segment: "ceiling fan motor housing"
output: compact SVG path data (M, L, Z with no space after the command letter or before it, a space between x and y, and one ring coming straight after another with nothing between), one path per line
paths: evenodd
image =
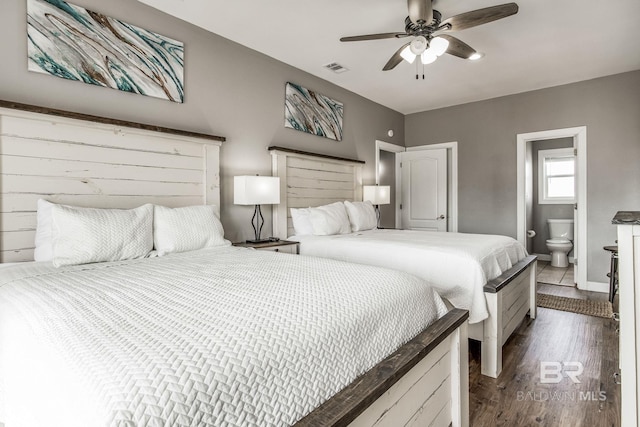
M412 22L409 16L406 17L405 22L405 30L407 34L416 36L421 35L426 36L439 29L441 21L441 14L438 10L433 10L433 20L428 25L422 24L417 24Z

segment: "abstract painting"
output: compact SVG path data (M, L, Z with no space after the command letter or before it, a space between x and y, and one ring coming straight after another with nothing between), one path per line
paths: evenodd
M344 109L343 104L293 83L286 83L285 100L285 127L291 128L316 135L340 141L342 140L342 135L343 115Z
M60 0L28 0L27 12L28 34L28 70L87 83L160 98L182 103L184 99L184 43Z

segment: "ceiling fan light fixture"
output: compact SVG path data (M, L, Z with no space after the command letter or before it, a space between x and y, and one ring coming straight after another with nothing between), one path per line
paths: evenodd
M442 33L450 31L458 31L482 25L518 14L519 6L513 2L495 6L486 7L457 14L443 20L441 13L433 8L433 2L440 0L407 0L409 16L404 19L404 32L381 33L344 37L339 38L341 42L347 42L410 37L411 41L399 47L388 60L382 70L387 71L392 70L404 60L412 64L419 54L424 65L430 63L445 53L464 59L475 61L481 58L485 55L478 52L457 37Z
M423 52L421 56L421 62L426 65L435 62L438 57L438 56L428 50L424 52Z
M409 46L411 50L412 53L417 56L422 54L427 48L428 47L428 43L427 39L423 36L418 36L413 40L412 40Z
M447 50L449 46L449 42L447 39L440 37L436 37L431 40L429 50L431 50L436 56L440 56L444 54Z
M406 48L401 51L400 56L406 61L411 64L415 61L417 55L414 54L411 50L411 46L407 46Z

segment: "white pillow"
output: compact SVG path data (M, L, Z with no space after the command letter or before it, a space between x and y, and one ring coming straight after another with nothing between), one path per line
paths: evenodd
M153 239L155 248L159 256L171 253L191 251L207 247L230 245L230 242L224 239L224 231L221 223L217 215L217 208L212 205L193 206L177 208L170 208L156 205L154 211Z
M139 258L146 256L153 249L153 206L149 204L131 210L82 208L59 205L52 205L53 265L56 267L89 263L114 261Z
M295 235L299 236L306 235L313 235L313 228L311 223L309 217L311 211L310 208L290 208L291 216L294 229Z
M37 221L35 241L34 261L51 261L53 258L52 235L52 209L54 204L43 199L39 199L37 202Z
M351 232L351 228L348 216L345 208L343 202L337 202L332 204L322 206L315 208L309 208L310 210L309 218L312 226L314 235L323 235L346 234Z
M349 218L351 226L353 231L361 231L373 229L377 227L377 215L371 201L368 200L363 202L354 202L346 201L344 202Z

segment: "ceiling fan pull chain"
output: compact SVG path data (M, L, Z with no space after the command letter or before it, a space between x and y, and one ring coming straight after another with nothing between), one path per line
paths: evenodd
M419 77L419 67L418 62L420 61L415 61L416 63L416 78L418 81Z

